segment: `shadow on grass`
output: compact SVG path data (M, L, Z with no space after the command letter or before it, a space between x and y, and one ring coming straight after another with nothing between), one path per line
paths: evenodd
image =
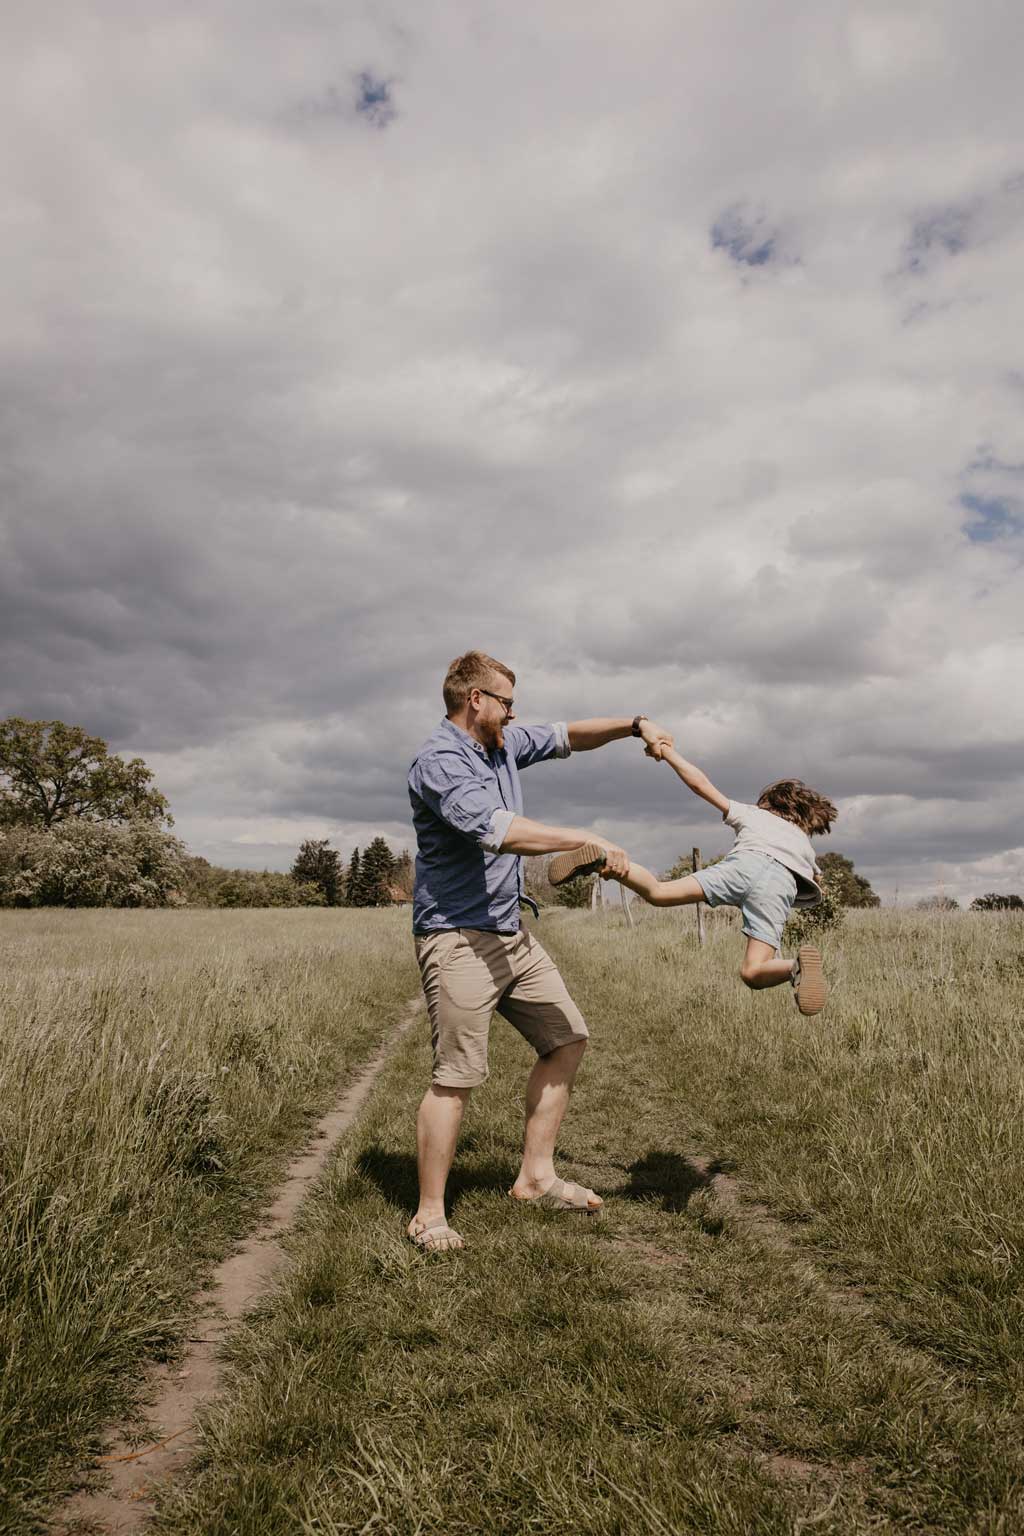
M356 1163L358 1173L372 1182L390 1204L414 1212L418 1202L418 1182L416 1158L408 1153L390 1151L378 1145L372 1145L362 1152ZM458 1155L447 1184L447 1195L450 1207L460 1196L474 1191L507 1192L516 1176L510 1164L490 1159L460 1161Z
M683 1212L696 1192L711 1190L714 1174L719 1170L713 1162L707 1170L697 1166L679 1153L651 1150L627 1168L628 1182L621 1192L622 1198L648 1202L659 1198L663 1210L670 1212Z

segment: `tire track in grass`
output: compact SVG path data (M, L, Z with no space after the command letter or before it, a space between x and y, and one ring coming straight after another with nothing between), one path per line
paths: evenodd
M224 1369L218 1352L232 1325L263 1295L285 1260L280 1239L292 1223L306 1192L321 1174L343 1135L351 1128L388 1060L424 1006L421 997L410 1001L403 1016L373 1056L358 1073L335 1107L320 1119L306 1148L291 1162L259 1229L219 1266L196 1299L199 1333L188 1339L184 1356L172 1364L153 1367L146 1375L152 1402L145 1415L149 1428L141 1446L139 1433L117 1434L108 1453L98 1460L106 1471L106 1486L73 1495L54 1520L54 1529L64 1533L119 1533L140 1529L151 1517L158 1488L181 1473L197 1447L196 1414L220 1389Z

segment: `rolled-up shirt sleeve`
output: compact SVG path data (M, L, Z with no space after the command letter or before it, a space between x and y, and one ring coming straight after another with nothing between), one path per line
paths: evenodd
M512 823L515 818L515 813L503 808L494 810L492 814L489 829L482 841L482 845L486 851L496 853L500 851Z
M536 763L556 758L567 758L571 752L567 722L557 722L552 724L528 727L516 725L506 727L504 733L506 749L510 751L518 768L523 769Z
M436 752L419 760L410 779L410 785L429 809L455 831L493 852L497 852L515 815L502 804L498 791L480 779L457 752Z

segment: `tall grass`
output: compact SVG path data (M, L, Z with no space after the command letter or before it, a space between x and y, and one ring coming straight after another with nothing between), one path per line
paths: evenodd
M735 976L743 944L729 922L714 921L704 950L696 947L692 914L650 913L631 931L615 912L546 914L541 925L594 1034L560 1142L559 1170L599 1189L608 1205L599 1222L522 1209L506 1196L516 1167L528 1050L500 1020L492 1029L492 1080L472 1098L450 1187L452 1218L470 1244L463 1253L431 1258L416 1254L402 1235L415 1192L413 1121L429 1062L425 1030L408 1037L305 1212L275 1298L235 1334L233 1380L206 1417L206 1449L188 1482L164 1500L157 1528L177 1536L493 1535L557 1533L741 1536L809 1531L848 1536L890 1531L1005 1536L1024 1529L1024 1453L1020 1443L1021 1316L1003 1276L1013 1273L1024 1195L1018 1190L1021 930L1012 920L876 914L850 920L828 951L834 999L820 1019L802 1019L786 989L751 995ZM725 1167L764 1217L747 1222L719 1199L707 1168Z
M50 1495L66 1485L107 1419L131 1409L138 1363L173 1351L187 1320L188 1300L203 1270L250 1219L284 1160L350 1069L366 1057L416 986L405 920L400 913L243 912L0 913L0 1426L0 1530L30 1531Z
M824 944L833 997L818 1021L801 1019L785 991L747 994L735 978L741 942L733 924L713 923L703 952L681 913L650 918L635 931L562 922L559 944L579 984L579 1001L608 1020L638 1010L652 1032L660 1075L643 1113L669 1116L692 1146L740 1171L746 1184L847 1278L886 1293L889 1325L900 1337L1014 1395L1024 1381L1024 1008L1024 922L1015 914L925 914L891 911L849 913L845 929Z

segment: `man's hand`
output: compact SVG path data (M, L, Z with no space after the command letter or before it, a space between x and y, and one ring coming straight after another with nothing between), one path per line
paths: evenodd
M662 747L674 747L674 737L654 722L644 719L640 724L640 736L645 745L645 754L656 760L660 760Z
M622 848L600 837L591 834L589 841L599 844L606 852L606 862L600 873L602 878L621 876L628 874L630 863L628 855Z

